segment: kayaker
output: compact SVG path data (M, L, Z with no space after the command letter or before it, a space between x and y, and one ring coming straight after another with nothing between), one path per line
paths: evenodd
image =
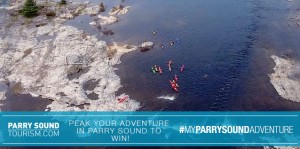
M152 33L154 34L152 35L156 35L157 31L154 30Z
M170 44L171 46L174 45L174 41L170 41Z
M154 73L156 73L156 71L154 67L151 67L151 71Z
M178 81L178 77L175 73L174 79L177 83Z
M173 80L169 83L174 84L176 84L176 82L177 81Z
M178 92L178 86L177 88L176 84L171 84L171 86L174 90Z
M178 92L178 87L179 87L177 83L173 80L171 80L173 81L169 80L170 83L172 88L173 89Z
M172 88L176 88L176 85L173 83L171 84Z
M177 87L179 87L178 83L174 80L173 81L172 79L171 84L173 84Z
M156 72L159 72L157 65L154 65L154 68Z
M172 87L172 88L176 87L176 83L173 79L172 82L170 79L170 83Z
M185 65L183 64L180 69L181 72L185 71L184 70Z
M176 41L179 45L181 42L177 37Z
M161 49L164 49L164 45L162 44L160 45Z
M162 71L163 71L161 67L157 68L159 69L159 72L162 76Z
M171 59L168 63L169 71L172 71L172 62Z

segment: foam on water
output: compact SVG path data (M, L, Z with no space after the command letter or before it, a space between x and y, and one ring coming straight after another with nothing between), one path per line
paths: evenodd
M163 96L159 96L158 99L164 99L171 100L172 101L176 99L176 95L161 95Z

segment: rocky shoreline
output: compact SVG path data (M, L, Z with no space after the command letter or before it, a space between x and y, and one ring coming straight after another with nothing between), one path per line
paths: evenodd
M274 73L270 74L270 81L280 96L281 96L286 99L296 102L300 102L300 63L295 61L291 59L285 59L274 55L270 57L275 61Z
M84 3L77 3L69 1L66 6L58 6L55 1L46 1L40 0L37 4L44 7L41 11L47 11L51 10L57 14L53 17L47 17L46 13L32 19L26 19L14 13L21 7L22 2L16 1L9 9L11 15L12 15L6 27L0 30L6 35L0 39L0 60L4 61L0 69L0 100L5 100L5 93L8 87L7 84L13 85L18 84L20 89L17 93L24 94L30 94L35 97L40 96L54 101L48 106L48 110L55 111L75 111L79 110L88 111L136 111L141 105L136 101L129 98L125 102L119 103L115 94L121 86L120 79L115 73L114 65L120 62L120 57L126 53L137 49L137 47L132 45L121 45L107 46L105 41L99 41L96 37L91 36L76 28L62 24L67 20L72 19L79 15L98 15L99 20L97 24L103 25L107 25L112 23L104 19L117 16L109 16L101 17L100 5L90 6L88 2ZM97 82L92 89L87 90L83 88L84 84L89 81ZM97 94L97 100L87 98L89 94ZM123 14L127 13L129 7L126 7L125 13L120 11L117 12ZM109 55L112 49L114 51L112 55ZM120 97L126 96L123 93Z

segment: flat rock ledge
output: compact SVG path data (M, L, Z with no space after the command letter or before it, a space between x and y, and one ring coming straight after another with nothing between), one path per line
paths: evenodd
M300 102L300 63L293 60L288 59L284 59L274 55L270 57L275 61L274 73L270 74L270 81L280 96L281 96L286 99L296 102Z

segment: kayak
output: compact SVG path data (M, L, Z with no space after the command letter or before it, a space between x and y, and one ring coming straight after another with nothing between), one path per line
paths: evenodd
M169 70L170 71L172 71L172 63L173 65L172 61L170 61L166 64L168 64Z
M181 72L185 71L184 70L185 65L182 65L180 69Z
M161 67L157 68L159 69L159 73L162 74L162 70L163 71Z
M179 87L178 83L174 80L172 81L170 81L172 88L175 87L179 88Z
M170 41L170 45L173 46L174 44L174 42L172 41Z
M118 98L119 103L121 103L125 101L128 97L129 96L125 96L122 98Z
M152 66L150 71L153 71L151 72L156 73L156 71L154 67L153 68Z
M164 49L164 45L160 45L161 49Z
M179 45L181 43L179 39L176 39L176 41Z
M174 79L177 83L178 82L178 78L176 74L175 75Z
M177 91L178 93L178 87L171 85L173 90Z
M172 89L178 92L178 84L174 82L173 83L170 79L169 81L171 85Z

